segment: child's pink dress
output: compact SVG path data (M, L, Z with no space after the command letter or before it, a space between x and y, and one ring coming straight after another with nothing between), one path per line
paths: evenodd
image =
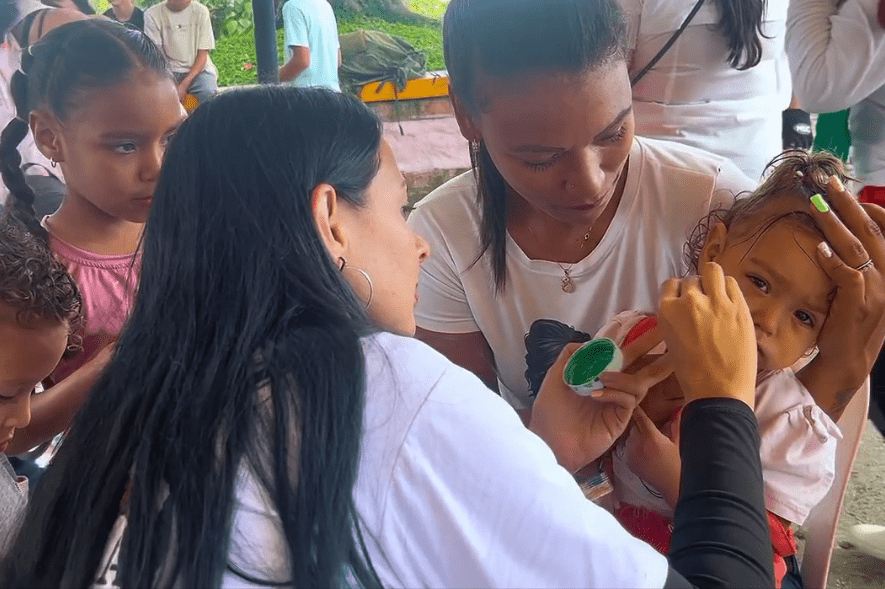
M92 358L105 347L117 339L127 319L134 301L137 285L140 257L135 254L107 255L88 252L63 241L50 233L50 246L57 259L65 266L74 278L83 298L84 326L81 332L83 350L72 357L62 360L53 373L52 378L54 384L62 381Z

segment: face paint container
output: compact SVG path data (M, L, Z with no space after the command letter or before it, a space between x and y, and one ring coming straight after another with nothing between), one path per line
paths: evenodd
M598 379L599 375L607 371L620 371L623 366L623 355L613 340L606 338L596 338L585 343L575 351L567 363L563 374L564 382L580 395L588 396L592 391L602 389L603 385Z

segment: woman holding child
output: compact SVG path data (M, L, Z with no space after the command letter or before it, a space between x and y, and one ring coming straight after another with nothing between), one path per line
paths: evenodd
M416 315L418 337L495 388L515 409L528 410L530 401L523 340L533 322L546 317L594 334L616 313L630 309L654 312L664 280L689 273L682 248L700 218L756 186L724 158L676 144L633 137L630 88L624 51L625 31L619 9L609 0L534 2L530 0L452 0L444 21L444 42L452 96L461 130L473 147L475 174L464 174L436 190L420 203L409 221L435 252L423 266ZM799 376L819 405L835 420L868 374L883 339L885 298L880 265L856 272L873 255L831 215L818 219L838 257L818 260L839 287L814 360ZM859 211L842 217L865 240L881 238L862 222Z

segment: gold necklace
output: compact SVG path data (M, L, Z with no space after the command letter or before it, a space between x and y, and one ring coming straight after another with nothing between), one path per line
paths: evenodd
M570 294L575 292L576 288L575 284L572 279L570 273L574 263L568 265L567 267L557 261L554 262L560 267L563 272L563 276L561 279L561 288L563 292ZM592 226L586 231L581 243L581 251L583 252L584 248L590 237ZM526 225L526 227L537 243L540 247L541 242L535 233L529 225Z

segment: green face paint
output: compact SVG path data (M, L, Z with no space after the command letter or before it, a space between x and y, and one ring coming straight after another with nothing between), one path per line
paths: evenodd
M601 389L602 385L598 380L599 375L606 371L620 371L623 364L623 357L615 342L607 338L598 338L588 341L576 350L566 365L564 372L564 382L579 394L586 396L595 390Z
M822 213L826 213L830 210L822 195L818 193L812 196L810 200L817 210Z

